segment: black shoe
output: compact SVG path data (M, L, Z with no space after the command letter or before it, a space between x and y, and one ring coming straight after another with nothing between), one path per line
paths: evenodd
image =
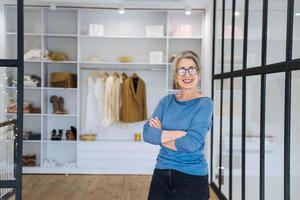
M77 129L74 127L72 126L70 127L74 136L74 140L78 139L77 138Z
M62 140L63 130L61 129L58 130L58 136L57 134L56 140Z
M51 140L56 140L57 134L56 129L53 129L52 131Z

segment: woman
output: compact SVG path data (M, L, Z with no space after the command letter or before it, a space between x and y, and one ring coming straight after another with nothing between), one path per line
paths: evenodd
M144 141L152 144L161 146L149 191L148 200L209 200L208 172L207 165L204 153L205 138L207 133L211 126L211 120L213 109L213 103L211 99L203 96L197 89L197 85L200 79L200 71L199 58L197 54L191 51L183 51L176 56L173 63L175 67L174 77L175 83L180 87L180 92L178 95L172 94L162 98L152 116L145 124L143 132Z

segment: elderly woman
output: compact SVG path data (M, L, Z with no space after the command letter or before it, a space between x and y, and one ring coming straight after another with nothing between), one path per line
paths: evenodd
M197 85L200 79L200 67L199 56L195 53L191 51L183 51L176 56L174 60L174 79L175 83L180 89L179 95L171 94L166 96L161 99L151 118L145 123L143 133L144 141L152 144L161 146L151 183L148 200L209 200L208 169L204 153L205 139L207 133L211 126L211 119L213 111L213 101L208 97L204 97L198 89Z

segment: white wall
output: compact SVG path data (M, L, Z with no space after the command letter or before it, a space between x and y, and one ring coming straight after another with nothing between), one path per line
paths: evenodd
M211 96L211 92L212 74L212 42L213 22L213 1L210 1L206 8L205 9L205 30L203 52L203 59L204 66L202 69L202 76L201 74L202 82L202 91L204 94L204 96ZM209 169L209 177L210 175L210 153L211 133L207 135L206 142L206 156L209 166L208 171Z
M0 3L0 59L3 58L4 58L4 46L5 48L4 39L4 4L1 0ZM1 87L4 83L4 78L3 80L2 74L4 73L4 69L0 67L0 118L0 122L4 121L4 113L5 109L4 100L4 92L3 87Z

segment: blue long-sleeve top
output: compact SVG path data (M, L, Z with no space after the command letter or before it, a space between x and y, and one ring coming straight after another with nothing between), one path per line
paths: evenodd
M211 119L213 111L213 103L211 99L207 97L202 97L183 101L177 100L173 93L162 98L159 103L152 116L160 119L162 125L162 129L155 128L151 127L148 121L145 124L143 130L143 137L145 142L161 146L161 148L157 158L156 169L174 169L188 174L197 175L207 175L208 171L207 162L204 155L204 148L206 135L210 128L212 123ZM175 140L176 151L163 146L161 142L162 130L177 131L187 131L186 135Z

